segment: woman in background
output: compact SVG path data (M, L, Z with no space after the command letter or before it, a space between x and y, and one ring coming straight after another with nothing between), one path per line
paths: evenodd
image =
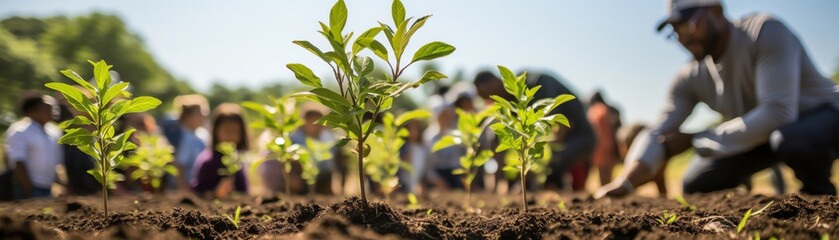
M223 103L214 110L214 114L212 118L211 141L211 147L203 151L198 157L196 161L196 170L191 185L194 191L200 194L205 194L212 191L217 198L226 198L233 191L241 193L247 193L247 184L244 171L248 169L244 167L231 176L227 176L220 174L225 167L222 161L223 154L217 149L222 143L233 143L236 147L235 151L243 155L249 148L249 138L246 126L246 121L241 108L239 105L228 103Z

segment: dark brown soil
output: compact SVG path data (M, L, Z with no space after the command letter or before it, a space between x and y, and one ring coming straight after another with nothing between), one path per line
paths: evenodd
M376 201L365 204L357 198L318 196L287 199L274 197L266 198L245 197L223 201L209 201L186 195L118 197L111 200L112 214L106 219L101 210L101 199L94 197L65 197L49 200L0 203L0 239L265 239L540 239L746 239L758 235L763 239L774 237L786 239L818 239L826 235L839 240L839 199L833 196L819 197L792 195L778 198L730 193L686 196L687 201L697 206L694 211L670 199L636 197L610 200L594 200L587 197L559 197L554 194L542 194L539 200L531 202L530 212L521 212L517 196L478 195L473 197L480 208L466 209L460 201L466 197L461 193L434 194L421 201L422 208L408 209L404 200L398 198L391 205ZM751 217L741 234L735 229L748 208L757 210L773 201L763 213ZM224 215L233 215L237 204L242 204L241 221L238 228ZM677 218L672 224L663 224L657 221L665 210L676 214ZM564 201L565 209L557 207Z

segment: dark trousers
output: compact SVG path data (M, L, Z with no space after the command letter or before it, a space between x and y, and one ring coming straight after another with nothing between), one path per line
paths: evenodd
M552 158L549 164L551 172L547 177L545 185L561 189L564 187L563 174L570 173L577 176L571 178L577 183L572 183L572 186L581 186L584 188L585 182L590 165L592 153L596 144L596 139L593 134L580 134L576 136L570 136L565 140L563 149L558 152L553 152ZM580 164L584 165L580 171ZM573 189L576 191L583 190L583 189ZM577 169L576 171L571 171Z
M684 177L684 193L709 192L733 188L746 181L755 173L773 166L781 162L792 168L796 176L802 183L801 192L811 194L837 195L836 187L830 181L833 161L839 156L839 111L830 105L823 105L815 110L802 114L796 122L784 126L772 133L769 143L761 145L747 152L734 156L715 160L702 158L697 156L691 163Z

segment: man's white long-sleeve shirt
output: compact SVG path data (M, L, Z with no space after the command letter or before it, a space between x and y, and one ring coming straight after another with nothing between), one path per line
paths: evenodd
M737 155L767 142L772 131L797 120L798 115L826 103L831 103L839 109L839 87L819 73L799 39L781 22L766 14L754 14L730 25L731 35L725 52L720 59L714 60L709 57L703 60L692 60L681 70L673 81L659 122L638 138L627 156L628 161L639 160L656 170L664 161L664 149L657 137L677 130L691 113L696 105L701 102L722 115L724 122L716 127L696 134L692 142L697 154L705 158L716 159Z

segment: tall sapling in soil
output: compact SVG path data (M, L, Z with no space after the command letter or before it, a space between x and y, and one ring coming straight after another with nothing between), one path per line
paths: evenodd
M499 145L495 152L501 152L512 149L518 156L519 162L505 166L504 171L514 171L520 173L522 189L522 201L525 211L527 211L526 182L526 176L538 159L542 159L549 141L546 137L553 133L552 126L558 123L570 127L568 119L562 114L554 114L553 110L562 104L575 98L571 95L564 94L552 99L533 99L540 86L528 88L526 84L526 73L516 76L507 68L503 66L498 66L505 90L515 98L511 101L496 95L490 96L500 108L497 116L498 122L490 126L499 139Z
M320 22L321 34L329 43L330 50L325 52L308 41L294 41L294 43L306 49L321 59L329 66L338 85L337 89L325 88L318 77L305 65L294 63L286 65L301 83L314 88L309 91L293 95L316 100L332 110L318 121L329 127L343 129L347 136L338 142L338 148L352 141L356 143L354 152L357 156L357 163L362 201L367 202L364 177L364 159L370 152L369 146L365 144L378 124L369 119L377 119L381 113L391 108L394 99L409 89L418 87L427 82L447 78L444 74L431 70L426 72L415 82L401 82L400 78L406 69L415 62L431 60L449 55L456 50L454 46L441 42L430 42L420 47L408 62L403 62L403 55L413 35L423 26L431 15L424 16L415 20L405 17L405 9L400 0L394 0L392 6L393 26L382 23L365 31L352 41L354 32L344 33L348 12L344 0L339 0L331 9L328 24ZM373 77L374 63L370 57L357 55L366 48L388 65L390 71L383 79ZM386 48L382 43L375 39L380 33L384 33L390 48Z
M98 62L89 61L93 66L93 71L95 80L94 84L89 83L72 70L62 70L61 73L89 92L90 96L86 95L80 88L59 82L46 83L45 86L60 92L74 109L82 113L72 119L61 123L60 127L64 129L65 135L59 139L59 144L64 144L76 146L83 152L96 160L97 164L96 168L88 171L102 185L104 212L106 219L109 215L108 202L108 189L115 188L114 182L118 180L112 171L124 159L123 152L136 149L136 145L128 141L135 129L130 129L122 133L116 133L115 124L120 117L128 113L135 113L144 112L155 108L162 103L156 98L144 96L128 99L132 95L128 92L129 82L112 82L109 70L113 67L102 60Z

